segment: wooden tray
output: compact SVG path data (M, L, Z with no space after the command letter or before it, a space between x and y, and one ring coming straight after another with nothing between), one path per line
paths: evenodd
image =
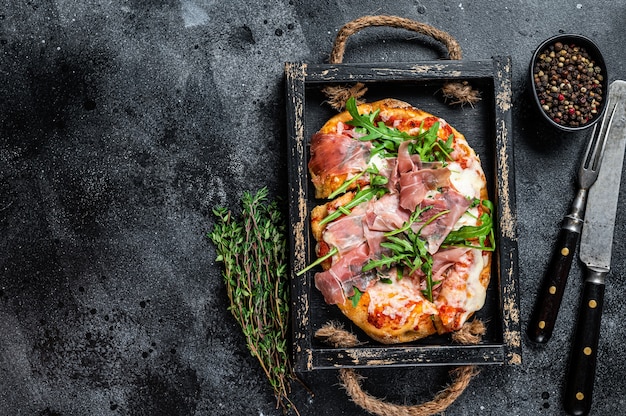
M513 148L511 134L511 63L509 57L498 57L490 60L474 61L438 61L415 64L321 64L289 63L285 65L287 103L289 180L291 276L291 296L294 366L297 372L321 369L350 367L489 364L521 364L521 344L517 273L518 264L515 207ZM368 90L363 98L369 102L384 98L396 98L443 118L463 134L480 157L488 182L489 197L496 204L497 250L494 256L492 276L484 307L474 315L486 323L487 331L479 345L460 345L452 343L450 335L432 336L417 342L390 346L374 342L340 312L335 305L327 305L312 281L315 270L298 277L295 272L302 269L315 260L315 241L311 234L308 216L312 208L322 202L315 200L307 166L309 155L308 146L310 138L336 111L326 104L322 88L328 85L349 85L356 82L366 83ZM315 338L314 333L328 321L337 321L367 343L355 348L332 348ZM481 101L475 106L449 106L441 95L441 87L450 80L467 81L481 92Z

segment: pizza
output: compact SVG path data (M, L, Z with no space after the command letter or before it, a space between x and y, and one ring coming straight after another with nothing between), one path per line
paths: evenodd
M311 230L316 242L315 251L318 259L306 269L318 267L313 280L327 303L338 306L341 312L373 339L386 344L410 342L438 333L443 334L458 330L484 303L490 278L491 259L495 244L492 219L493 204L488 199L486 180L480 160L463 135L442 119L399 100L389 99L357 105L353 98L346 103L346 110L331 118L311 137L308 167L318 204L310 213Z

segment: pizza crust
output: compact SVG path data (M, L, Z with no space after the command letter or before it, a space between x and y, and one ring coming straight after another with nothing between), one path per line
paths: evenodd
M358 304L354 307L350 300L338 305L343 314L359 327L370 337L376 341L385 344L403 343L418 340L437 333L437 319L440 322L439 318L433 319L433 315L423 313L423 309L419 304L414 308L404 324L398 325L391 321L383 319L377 322L383 325L379 327L371 322L368 310L370 303L370 297L367 291L362 296Z

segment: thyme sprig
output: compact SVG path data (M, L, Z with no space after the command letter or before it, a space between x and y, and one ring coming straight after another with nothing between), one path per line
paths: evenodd
M286 410L291 407L298 413L288 396L290 391L289 382L295 378L289 356L287 342L288 336L289 295L287 264L286 226L276 201L268 202L268 188L262 188L255 195L245 191L241 200L242 206L241 218L236 218L229 209L217 207L213 211L218 220L209 235L216 248L217 254L216 260L223 263L222 275L226 284L227 293L230 303L229 309L243 330L249 351L257 358L273 390L279 406Z

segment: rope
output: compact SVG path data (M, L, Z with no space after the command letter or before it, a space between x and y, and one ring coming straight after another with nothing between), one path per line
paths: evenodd
M385 26L410 30L430 37L442 43L448 51L449 60L462 60L462 51L457 41L451 35L432 26L405 18L394 16L383 16L365 16L356 19L344 25L339 31L335 39L328 63L335 64L342 63L348 38L352 35L367 27L376 26ZM351 88L343 86L326 86L323 91L328 97L328 103L337 110L343 109L348 98L354 96L358 100L368 90L363 83L357 83ZM473 105L480 100L480 94L469 86L467 82L450 82L443 85L442 92L446 99L452 99L451 104L468 104Z
M431 416L445 411L465 390L471 381L479 372L477 366L472 365L458 367L450 372L453 380L451 384L434 396L433 400L412 406L399 405L387 402L372 396L363 390L361 384L363 378L355 370L343 368L339 370L339 376L343 386L353 402L365 410L375 415L382 416ZM339 325L335 323L328 323L318 330L315 335L335 347L353 347L360 344L355 335L345 330ZM465 344L477 344L485 332L485 326L481 321L475 320L465 323L461 329L452 335L454 341Z
M444 44L448 50L449 58L453 60L462 60L462 52L458 43L452 36L445 32L423 23L400 17L399 16L365 16L356 19L344 25L337 34L328 63L335 64L342 62L346 44L349 37L367 27L385 26L410 30L430 37Z

